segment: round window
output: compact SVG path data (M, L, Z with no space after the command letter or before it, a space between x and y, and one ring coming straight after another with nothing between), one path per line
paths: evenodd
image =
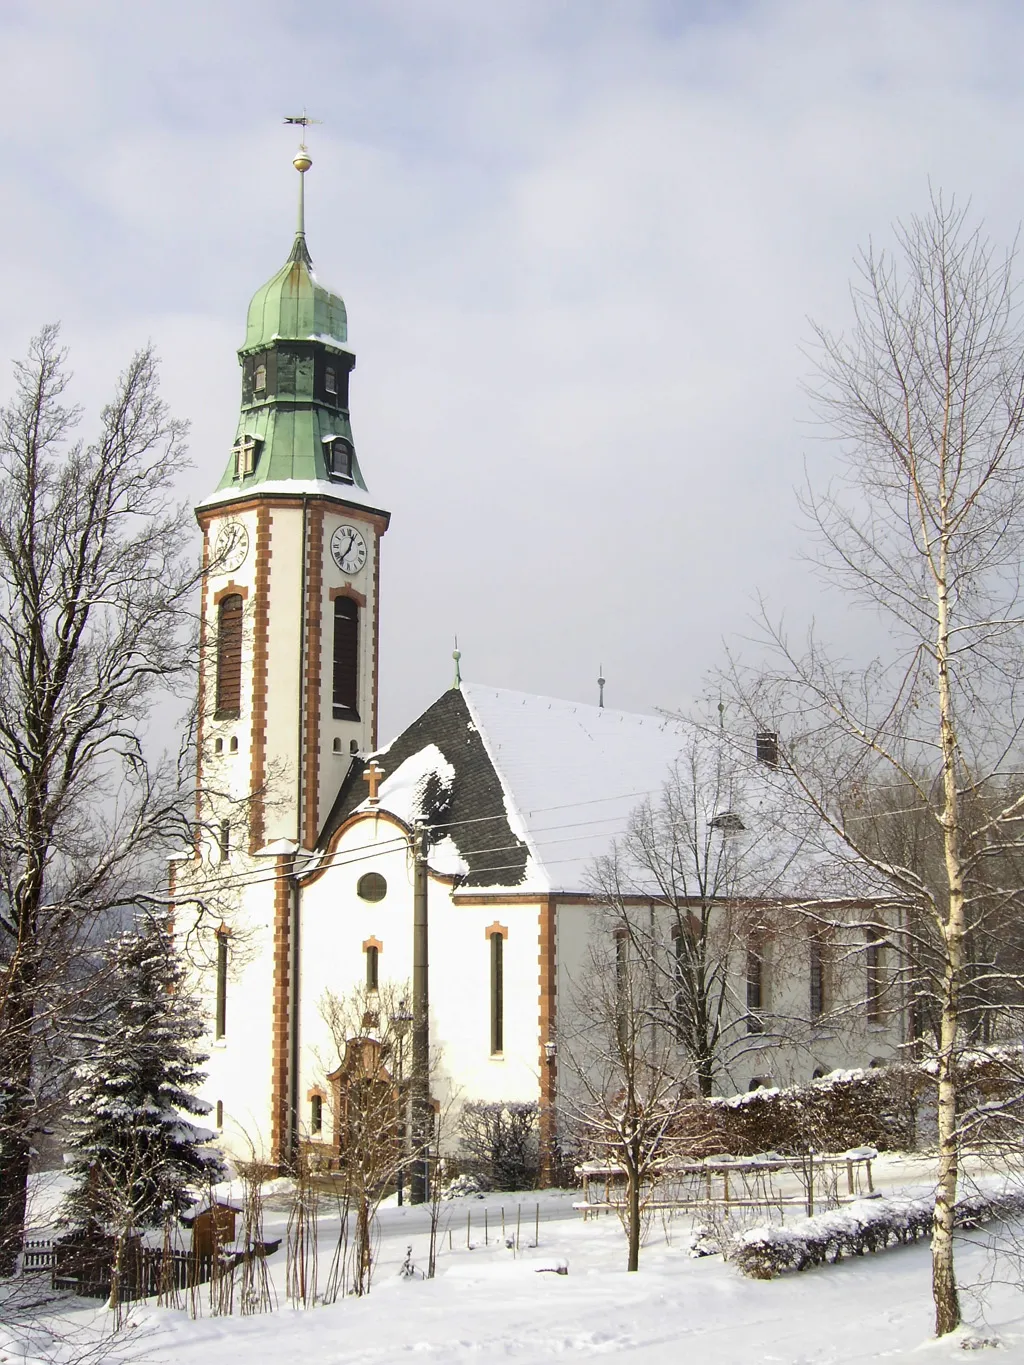
M385 897L387 890L387 883L383 876L375 872L368 872L361 876L357 884L357 894L366 901L377 902Z

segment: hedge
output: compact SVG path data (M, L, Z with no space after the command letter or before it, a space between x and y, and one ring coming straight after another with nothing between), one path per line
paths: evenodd
M892 1198L861 1201L805 1219L790 1226L765 1226L747 1231L738 1240L730 1258L746 1276L767 1280L789 1271L799 1271L825 1264L834 1264L846 1256L881 1251L892 1245L903 1245L930 1234L933 1220L934 1200ZM984 1222L1024 1215L1024 1193L994 1194L978 1193L962 1198L956 1205L956 1224L962 1227L976 1226Z

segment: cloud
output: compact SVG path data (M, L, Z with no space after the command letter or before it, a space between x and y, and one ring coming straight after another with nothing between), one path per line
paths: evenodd
M928 181L970 197L998 240L1012 239L1022 201L1016 137L1022 106L1013 59L1024 35L1016 6L928 3L467 3L392 3L313 3L288 12L267 4L27 6L4 15L0 37L0 190L9 209L0 225L0 356L14 356L42 320L65 317L82 398L96 401L132 346L152 337L164 356L168 396L193 422L193 469L181 487L198 498L220 477L237 416L237 346L249 296L286 256L295 209L290 134L277 121L304 104L325 122L310 133L309 240L320 275L345 294L358 361L352 396L355 437L371 487L395 513L384 547L382 681L384 730L395 730L448 683L451 636L458 630L467 677L586 700L603 661L610 703L633 708L680 703L720 656L720 637L742 631L757 589L793 620L823 614L857 651L879 643L871 623L824 597L801 564L793 491L804 465L824 470L828 450L803 423L808 314L840 328L849 318L847 287L855 248L927 202Z

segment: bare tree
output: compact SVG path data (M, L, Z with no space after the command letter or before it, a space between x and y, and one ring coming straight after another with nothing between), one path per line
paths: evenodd
M677 1051L673 1035L656 1021L658 1002L654 979L647 963L631 949L627 932L621 928L618 937L602 936L592 943L589 973L575 986L570 1026L559 1038L559 1053L568 1074L559 1102L579 1150L622 1169L626 1183L626 1200L623 1219L628 1241L627 1271L638 1270L643 1214L643 1187L662 1155L665 1140L687 1097L680 1080Z
M399 1179L423 1156L409 1139L409 1081L399 1077L396 1064L403 1038L404 996L390 983L382 983L378 991L363 986L344 999L326 991L320 1003L320 1012L330 1032L336 1065L325 1078L334 1127L334 1155L343 1192L343 1205L355 1213L355 1228L350 1279L352 1291L359 1296L370 1292L376 1248L376 1217L380 1204ZM325 1072L328 1059L320 1059Z
M768 977L771 957L777 959L780 988L785 963L817 946L821 954L831 949L837 889L848 879L818 820L792 799L773 762L758 761L753 744L741 750L721 726L682 722L687 739L658 799L646 799L633 813L612 853L596 862L591 878L610 927L627 935L631 953L648 969L651 1015L678 1042L680 1076L707 1098L724 1082L736 1088L740 1064L768 1047L804 1041L838 1002L837 992L826 1002L819 993L815 1010L807 993L802 1008L769 1009Z
M147 761L144 735L157 699L191 683L195 660L189 600L198 575L189 552L190 517L172 498L172 484L182 466L185 425L170 416L158 393L156 358L148 348L135 355L121 375L92 442L75 439L80 413L64 401L68 377L56 327L47 327L32 341L26 361L15 367L15 397L0 413L0 774L0 1275L12 1273L22 1241L31 1146L47 1091L46 1063L60 1052L58 1023L89 998L89 956L105 925L156 883L154 853L170 840L185 843L188 775L181 763Z
M735 667L736 692L757 724L783 732L782 759L809 801L853 850L887 877L922 921L929 920L938 961L929 973L937 1020L938 1175L932 1250L936 1334L951 1332L961 1320L953 1257L953 1221L958 1178L957 1080L964 1035L963 995L972 905L994 846L1018 845L1024 805L1012 792L1004 803L985 800L1020 763L1022 624L1020 568L1024 522L1024 332L1012 280L1013 252L1001 258L963 210L936 197L928 214L897 229L898 255L868 249L860 258L852 327L845 337L818 328L818 411L841 444L836 481L821 492L811 487L804 502L818 546L816 561L830 582L882 618L894 643L890 655L858 671L836 663L813 635L799 648L764 618L779 665L756 681ZM917 816L936 831L940 857L918 860L890 856L872 840L864 809L865 792L882 787L911 792Z

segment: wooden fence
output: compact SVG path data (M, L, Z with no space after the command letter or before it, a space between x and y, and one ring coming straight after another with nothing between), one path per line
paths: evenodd
M135 1246L129 1248L124 1260L123 1279L119 1292L121 1300L133 1300L197 1286L211 1280L212 1256L195 1256L192 1252ZM53 1289L71 1291L85 1297L105 1299L110 1295L114 1258L109 1248L102 1246L91 1248L88 1255L78 1246L70 1256L59 1242L32 1240L25 1243L23 1258L23 1271L30 1274L50 1274Z

